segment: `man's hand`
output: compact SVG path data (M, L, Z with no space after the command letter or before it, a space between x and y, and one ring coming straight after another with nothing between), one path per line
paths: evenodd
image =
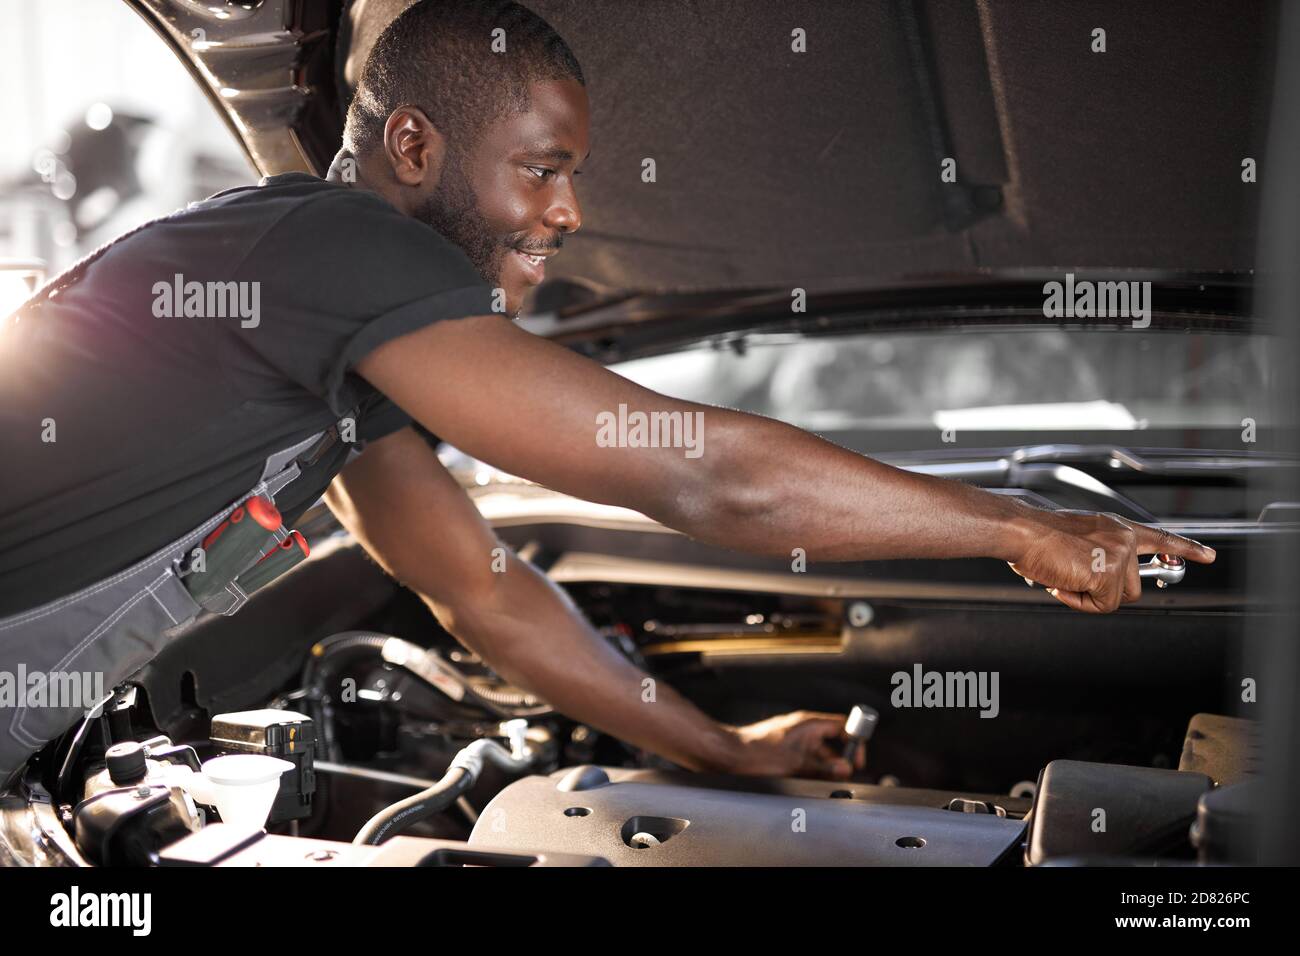
M1060 512L1036 512L1027 529L1022 555L1009 562L1014 571L1030 582L1044 585L1052 596L1074 610L1095 613L1113 612L1120 604L1136 601L1141 595L1141 582L1138 572L1139 554L1172 554L1204 565L1214 562L1215 550L1167 531L1128 521L1116 515L1064 511Z
M864 748L856 748L853 768L843 756L843 747L848 738L844 733L845 715L800 711L782 715L734 729L741 744L738 762L730 768L732 772L746 775L824 777L846 780L854 769L862 769L865 763Z
M644 694L647 677L595 632L564 593L534 568L510 553L503 573L494 572L493 550L507 551L423 439L408 427L369 444L365 454L342 470L325 497L329 507L383 567L422 597L447 630L477 652L511 682L535 692L564 713L692 769L732 773L847 777L851 770L842 757L844 715L798 712L738 728L719 724L663 683L649 701Z

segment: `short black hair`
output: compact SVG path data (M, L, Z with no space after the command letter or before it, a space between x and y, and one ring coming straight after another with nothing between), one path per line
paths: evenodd
M394 19L376 41L366 61L347 115L343 143L358 157L382 144L385 122L395 109L406 104L419 107L457 150L467 148L488 123L509 113L529 109L528 84L543 80L572 79L585 85L580 65L567 44L544 19L512 0L419 0Z

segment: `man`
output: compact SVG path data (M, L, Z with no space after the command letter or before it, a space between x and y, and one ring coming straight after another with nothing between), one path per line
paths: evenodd
M796 546L819 561L906 557L985 557L1001 559L1075 610L1106 613L1140 596L1137 554L1165 552L1208 563L1214 552L1189 540L1103 515L1046 513L966 485L901 471L853 454L780 422L659 396L511 324L527 293L582 220L574 182L589 151L588 104L581 67L546 23L515 3L427 0L402 13L379 38L365 67L327 183L295 173L222 194L127 236L28 304L5 344L2 410L9 475L0 530L0 640L62 668L118 641L109 669L145 660L157 645L150 631L191 613L174 579L181 555L234 504L268 484L288 524L319 495L383 568L422 597L442 624L504 675L569 715L690 768L749 774L850 774L831 745L841 726L835 715L796 713L745 727L722 726L662 685L653 703L642 702L643 674L599 637L558 587L514 556L501 574L492 565L500 542L435 456L425 431L497 467L583 499L630 507L697 539L757 553L788 556ZM622 406L642 412L703 413L703 456L691 459L675 448L602 448L596 439L601 414ZM27 714L11 722L14 741L30 746L55 732ZM356 425L355 440L300 454L330 424ZM95 603L76 628L56 623Z

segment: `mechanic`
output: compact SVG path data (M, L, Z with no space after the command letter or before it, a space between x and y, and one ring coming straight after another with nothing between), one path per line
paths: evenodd
M1078 611L1108 612L1139 597L1138 553L1167 553L1208 564L1214 551L1187 539L1102 514L1046 512L965 484L894 469L774 420L665 398L512 324L526 294L582 222L575 181L589 153L589 107L583 74L571 51L546 23L517 3L424 0L402 13L375 42L348 113L343 145L325 180L293 172L224 192L129 233L53 280L19 311L0 352L5 482L0 528L0 669L103 669L112 685L142 665L199 609L183 586L183 560L197 542L252 493L271 497L288 525L320 496L383 569L421 596L444 627L504 676L570 716L689 768L745 774L850 775L837 745L842 717L800 711L739 728L714 721L662 683L647 702L641 672L601 638L558 586L514 555L500 574L492 566L502 544L430 447L433 435L500 469L581 499L631 508L703 542L786 559L798 548L816 561L993 557ZM598 423L625 408L637 413L676 413L702 423L700 456L669 447L612 447L597 441ZM0 780L80 714L53 711L0 714ZM221 309L221 291L238 292L239 308Z

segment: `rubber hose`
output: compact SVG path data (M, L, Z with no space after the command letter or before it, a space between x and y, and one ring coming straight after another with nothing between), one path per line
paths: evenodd
M377 844L415 823L444 811L476 783L486 762L491 762L507 772L517 773L527 768L534 757L527 751L517 758L495 741L482 738L472 742L454 756L447 771L441 779L431 787L384 809L367 821L352 842L356 844Z
M398 832L420 821L444 811L473 787L474 779L466 769L455 766L433 786L382 810L367 822L352 841L356 845L379 844Z

